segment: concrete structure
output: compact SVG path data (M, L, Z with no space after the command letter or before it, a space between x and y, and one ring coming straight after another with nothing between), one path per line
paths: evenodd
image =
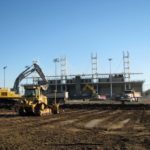
M92 74L83 74L81 75L69 75L64 78L66 79L62 79L61 76L56 76L58 77L52 76L48 76L47 78L49 82L49 86L47 92L48 93L54 93L55 89L55 85L56 81L55 81L57 78L57 91L60 92L68 91L69 93L69 98L73 99L76 98L82 98L83 90L86 85L89 85L94 88L97 93L101 95L105 95L108 97L110 97L110 82L112 82L112 97L114 97L117 95L122 93L125 89L125 84L127 89L128 88L132 87L131 88L138 92L143 92L143 88L142 88L144 81L142 80L134 81L130 81L130 84L127 80L126 82L125 79L124 74L111 74L111 76L110 78L110 74L97 74L97 78L93 78ZM130 87L126 86L129 85ZM40 80L39 83L41 83ZM88 91L87 92L88 94Z

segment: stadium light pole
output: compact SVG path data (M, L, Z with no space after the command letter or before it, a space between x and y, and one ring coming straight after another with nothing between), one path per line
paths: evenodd
M7 67L8 66L4 66L3 68L4 72L4 89L5 87L5 71Z
M59 58L56 58L53 60L55 64L55 94L54 103L56 104L57 90L57 63L60 61Z
M112 58L107 59L109 60L109 64L110 72L110 98L112 98L112 77L111 66Z

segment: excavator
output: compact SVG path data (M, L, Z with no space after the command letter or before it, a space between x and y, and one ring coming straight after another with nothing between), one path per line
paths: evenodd
M13 102L17 101L23 97L19 94L19 85L21 81L33 72L35 71L38 72L38 73L43 80L45 84L47 82L43 73L40 67L39 67L35 62L32 66L28 67L22 72L19 74L14 83L14 85L12 89L11 90L7 88L0 88L0 102L7 103Z
M3 108L10 108L14 107L15 104L22 98L20 94L16 94L15 91L13 91L7 88L0 88L0 107Z
M0 88L0 102L4 101L2 102L6 103L4 102L8 103L12 101L17 101L23 97L19 94L19 85L21 81L33 72L35 71L38 72L38 73L45 83L46 82L47 82L43 73L42 72L41 68L35 63L33 65L27 68L25 69L27 70L25 70L19 74L14 83L14 85L12 89L4 88Z
M94 99L98 99L99 97L99 96L96 92L96 91L92 85L86 84L83 88L82 92L83 90L83 94L86 93L84 94L88 93L89 94L89 98Z
M24 85L24 87L25 91L23 96L21 100L17 110L18 110L19 115L35 115L40 116L52 114L52 113L55 114L59 113L59 104L55 103L49 106L47 96L43 95L43 91L45 91L46 90L48 86L48 82L46 79L44 74L38 64L34 63L31 67L29 67L24 71L17 77L13 88L16 92L17 94L19 91L19 85L20 81L35 71L38 73L42 80L42 85L36 84L28 84Z
M47 81L43 72L39 65L35 63L32 64L34 65L32 65L19 74L14 83L14 85L12 91L9 91L7 90L8 93L12 92L16 95L19 95L19 86L20 82L32 73L36 71L42 80L42 85L36 84L28 84L24 85L24 89L25 91L23 96L18 96L17 100L19 101L19 102L16 108L15 108L19 115L36 115L41 116L46 114L50 114L55 113L53 114L59 113L59 104L55 103L57 102L53 103L50 107L48 104L48 100L46 96L44 94L43 96L43 91L47 89L48 85L48 81ZM12 96L11 98L13 99L14 97ZM9 93L8 95L10 95Z

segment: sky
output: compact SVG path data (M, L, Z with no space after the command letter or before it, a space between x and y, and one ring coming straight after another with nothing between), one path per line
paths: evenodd
M56 58L66 57L67 61L67 70L68 74L74 74L91 73L91 52L94 56L97 52L98 62L98 73L109 73L109 63L108 59L112 57L112 72L117 73L123 72L123 64L122 53L129 51L130 57L130 72L139 72L143 73L142 75L134 76L133 79L144 80L144 90L149 89L150 87L150 70L149 68L150 58L150 1L149 0L0 0L0 77L0 87L3 87L4 83L4 71L3 67L8 66L5 70L6 86L12 88L16 78L25 68L25 66L31 66L33 61L38 61L38 62L46 76L55 74L55 65L53 61Z

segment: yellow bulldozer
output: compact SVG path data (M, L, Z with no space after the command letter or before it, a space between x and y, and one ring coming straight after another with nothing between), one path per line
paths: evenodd
M58 104L55 102L51 105L49 107L47 97L43 95L42 91L45 90L48 86L48 81L47 81L43 72L39 65L35 63L29 67L27 67L24 71L19 74L14 83L13 89L12 90L6 89L4 88L0 89L0 103L2 102L6 104L6 103L10 103L12 100L16 100L17 102L17 104L15 108L19 115L31 115L29 114L37 115L41 116L45 114L49 114L54 113L54 114L59 113L59 104ZM37 84L37 85L32 84L28 85L24 85L25 92L23 96L22 97L19 93L19 86L20 82L32 73L36 71L37 72L42 80L42 85Z
M40 116L44 115L53 114L51 113L55 114L59 113L59 104L56 103L56 102L51 105L48 105L48 101L47 96L46 97L43 93L43 91L47 89L48 85L48 81L47 81L43 72L41 68L35 63L30 67L29 67L18 76L16 80L14 86L14 90L15 88L17 93L19 90L19 86L18 86L21 80L33 72L36 71L39 75L42 80L43 83L39 85L40 84L33 85L35 84L30 84L24 85L24 89L25 91L23 96L18 106L18 111L19 115L36 115Z
M42 94L43 88L42 86L38 85L24 85L25 93L21 100L20 99L20 103L18 107L18 111L19 115L35 115L40 116L52 114L58 114L59 112L59 104L55 103L51 105L48 105L48 101L46 96Z

